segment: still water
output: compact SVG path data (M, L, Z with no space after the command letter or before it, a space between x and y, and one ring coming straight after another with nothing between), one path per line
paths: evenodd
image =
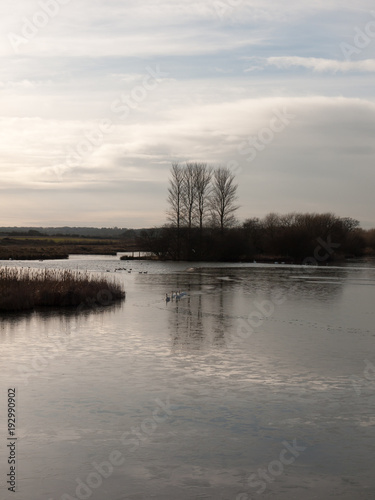
M375 350L374 343L375 297L375 267L368 263L318 268L277 265L220 265L126 261L104 256L74 257L67 261L17 263L13 265L83 269L103 273L124 283L127 299L120 305L75 311L52 311L1 316L0 327L1 398L0 405L0 498L22 500L101 499L117 500L208 499L234 500L267 499L375 499ZM6 409L7 389L15 386L17 396L16 493L7 492L8 459ZM178 290L186 292L181 300L165 302L165 294Z

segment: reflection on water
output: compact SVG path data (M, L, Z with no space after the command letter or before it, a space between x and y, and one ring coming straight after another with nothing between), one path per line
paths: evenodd
M313 300L315 304L322 301L325 306L328 302L332 304L339 301L342 294L343 286L346 281L346 271L341 272L339 277L331 277L335 272L327 273L322 279L314 273L306 275L300 271L277 271L273 269L236 269L228 271L228 269L203 269L189 270L189 274L177 275L172 284L176 290L186 290L188 295L181 300L173 300L166 305L170 313L170 329L174 348L187 350L205 348L209 346L225 346L231 335L237 327L238 318L246 319L251 312L258 311L261 304L273 302L276 289L283 302L292 302ZM160 276L150 276L148 281L155 286ZM168 281L166 277L162 281L167 290Z
M171 312L169 329L171 333L173 348L175 350L179 349L192 350L199 349L208 345L221 346L225 346L225 333L229 327L230 321L224 312L224 298L222 294L219 297L219 308L217 314L207 313L204 312L203 306L209 306L209 300L201 294L189 297L176 303L173 311ZM171 308L174 306L172 302Z
M120 262L127 270L118 272L119 259L101 257L39 263L34 266L69 267L107 273L124 283L127 294L125 303L86 311L52 310L0 317L1 393L14 384L18 388L19 490L13 497L21 500L75 498L77 485L98 469L93 465L107 461L115 449L123 455L124 463L114 466L111 476L91 491L90 498L133 499L245 499L261 497L249 478L279 459L285 440L305 448L291 465L284 465L282 474L271 475L262 497L283 499L298 498L375 498L375 485L372 472L374 437L375 370L374 329L375 268L347 267L306 268L287 266L238 265L218 266L203 264L191 268L187 263ZM181 300L166 302L164 294L179 290L187 293ZM5 477L0 466L0 491L5 491ZM0 463L5 463L5 447L0 445ZM244 336L237 335L244 325L249 325ZM6 429L6 422L0 417L1 428Z

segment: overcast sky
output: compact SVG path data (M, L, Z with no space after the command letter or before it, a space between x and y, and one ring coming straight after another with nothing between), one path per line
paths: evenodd
M373 0L201 0L197 2L173 0L16 0L0 3L1 57L0 73L1 113L0 169L2 175L0 225L54 226L71 225L145 227L164 224L170 162L200 161L232 168L239 185L239 218L262 217L269 212L330 212L359 219L363 228L375 227L374 165L375 141L375 8Z

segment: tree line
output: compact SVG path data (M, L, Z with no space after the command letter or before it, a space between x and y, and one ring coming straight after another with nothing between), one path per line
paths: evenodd
M168 191L168 222L164 227L141 231L139 242L143 248L163 259L182 260L233 261L272 260L300 263L306 258L315 256L320 248L329 247L327 261L345 257L361 256L367 253L375 252L375 229L366 231L360 228L357 220L347 217L339 217L332 213L294 213L283 214L271 213L262 218L248 218L242 224L237 221L235 215L238 208L237 201L238 197L234 174L228 168L220 167L213 169L205 163L189 162L183 165L172 163Z
M250 218L231 227L224 228L223 233L219 227L211 226L204 227L201 234L198 227L192 229L189 235L186 227L180 228L179 237L176 227L169 224L162 227L142 231L139 242L144 250L153 253L160 259L173 260L191 260L240 262L253 261L299 263L312 256L319 262L319 258L324 254L324 262L345 258L375 254L375 228L367 231L360 228L356 219L339 217L331 213L295 213L281 214L271 213L262 218Z
M327 260L333 260L339 257L351 257L363 255L366 247L366 243L363 230L359 228L359 221L348 217L339 217L332 213L292 213L282 215L271 212L262 219L252 218L245 220L242 226L247 255L268 255L286 258L287 260L299 262L309 257L319 257L319 249L326 249L320 253L328 254Z

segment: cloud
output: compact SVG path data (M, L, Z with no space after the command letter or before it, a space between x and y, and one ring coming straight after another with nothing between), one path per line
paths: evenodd
M248 29L226 30L219 18L215 9L215 2L209 1L188 3L184 2L154 1L137 2L129 1L115 1L109 2L84 0L80 2L71 2L67 5L61 6L57 14L49 18L40 5L31 7L30 2L19 2L17 11L13 11L13 17L8 14L8 26L3 28L3 42L0 46L0 56L18 55L44 57L121 57L150 57L158 55L187 55L210 54L225 50L234 50L260 43L264 39L257 34L250 33ZM245 6L240 5L235 9L239 14ZM46 23L40 24L40 19L46 18Z
M130 123L117 123L114 132L80 164L68 166L58 179L54 167L64 165L67 143L73 146L82 136L82 131L95 126L96 122L60 121L37 119L2 119L2 129L8 131L1 146L2 170L7 188L2 190L2 205L18 199L17 191L29 186L29 216L40 217L40 207L51 203L50 216L53 212L60 221L64 212L65 220L89 223L92 216L98 221L112 221L115 213L129 219L125 225L148 226L150 220L163 222L165 218L167 181L171 162L191 160L206 161L211 164L236 165L242 169L239 175L241 210L239 216L243 218L271 210L280 211L306 210L331 211L365 220L375 209L372 191L373 167L372 125L375 118L375 103L368 100L312 96L295 98L286 97L249 99L191 105L185 102L164 111L155 123L152 105L145 117L135 127L136 115ZM267 128L276 111L285 111L296 118L250 161L250 155L241 153L247 149L239 146L257 136L262 129ZM72 202L66 205L67 196ZM94 200L100 195L100 203Z
M310 69L316 72L348 72L352 71L357 72L375 72L375 59L371 59L356 61L341 61L329 59L307 57L287 56L282 57L269 57L265 60L268 65L275 66L280 69L286 69L292 67L302 67Z
M43 0L35 4L25 0L18 0L11 9L0 6L0 28L3 35L3 42L0 46L0 56L17 55L44 57L92 57L109 56L138 57L164 55L212 54L224 50L237 50L279 40L280 33L279 28L286 26L303 28L306 23L319 22L319 17L324 17L340 8L340 16L348 15L352 12L364 12L371 9L371 3L367 0L358 0L354 6L347 0L316 1L308 3L295 0L287 0L280 4L272 0L243 0L238 2L207 0L196 2L147 0L140 2L131 0L123 1L83 0L61 5L56 14L49 16L44 24L43 19L46 15L41 7Z

